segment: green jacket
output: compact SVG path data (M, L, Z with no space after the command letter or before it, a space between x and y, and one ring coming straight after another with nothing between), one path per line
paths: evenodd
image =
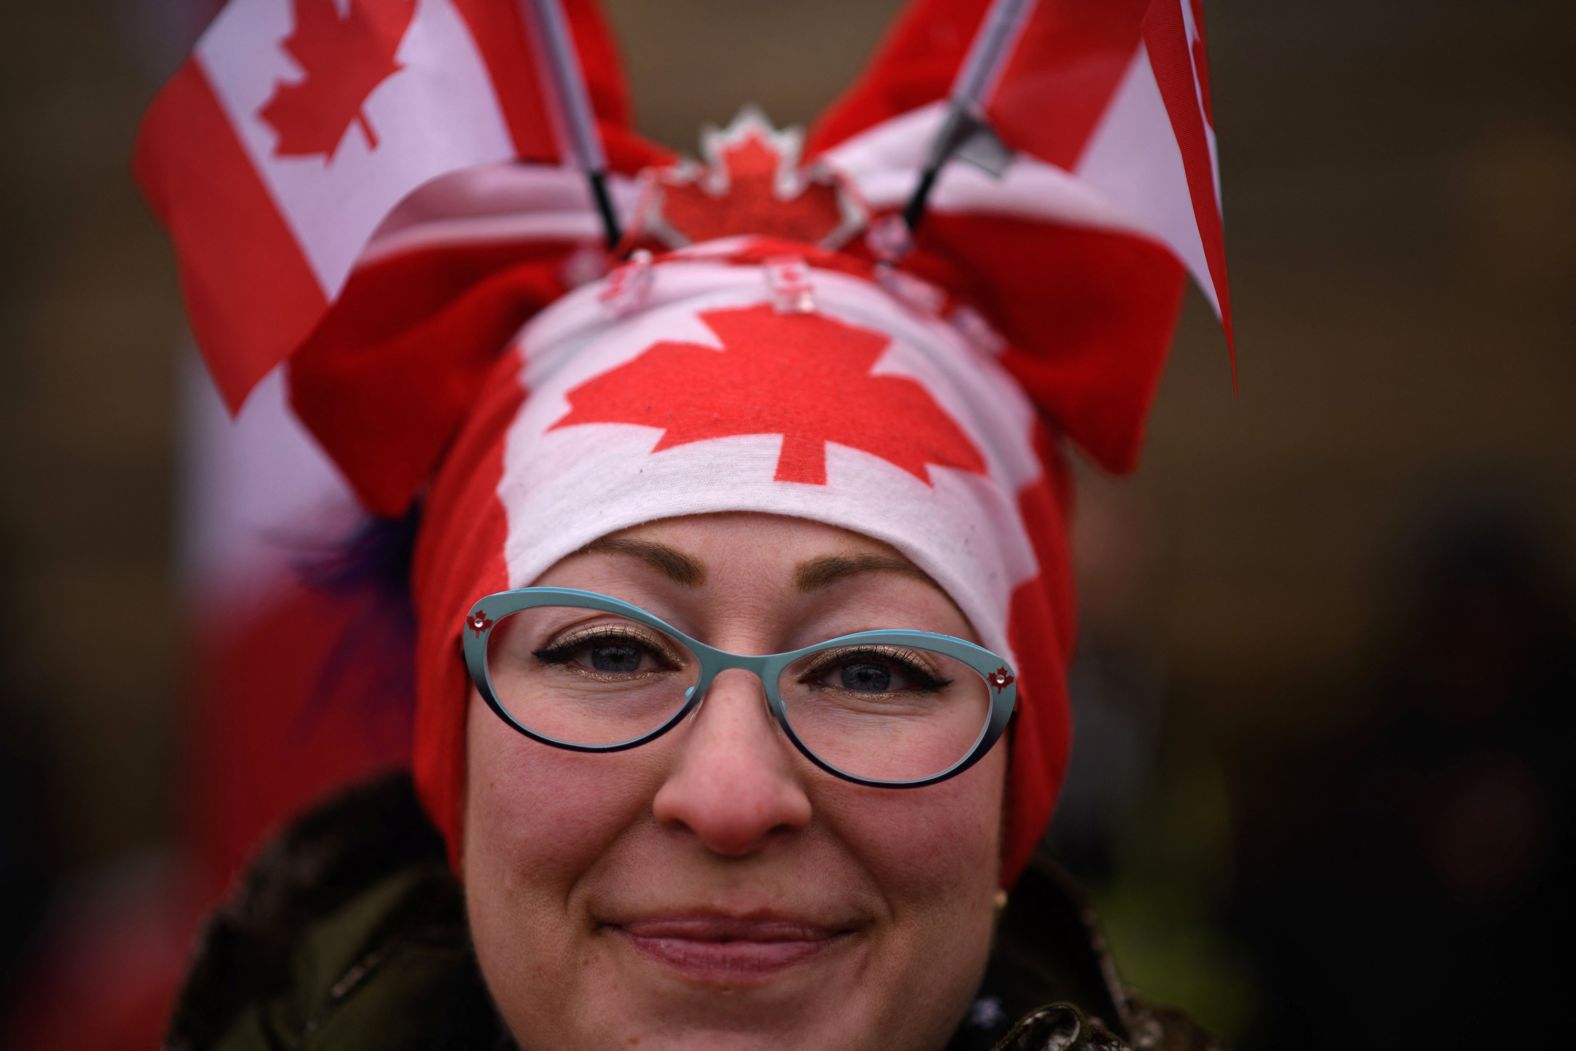
M389 1051L451 1049L506 1051L515 1047L486 994L467 936L461 891L446 864L442 841L422 813L406 776L397 774L348 792L300 818L255 862L233 901L211 918L172 1018L166 1049ZM1142 1004L1119 982L1088 911L1075 888L1051 866L1036 865L1022 878L1000 923L998 941L980 994L948 1051L1218 1051L1218 1045L1179 1013Z

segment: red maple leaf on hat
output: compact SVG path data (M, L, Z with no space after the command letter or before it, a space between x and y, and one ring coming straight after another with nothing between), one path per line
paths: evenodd
M362 107L375 88L402 67L394 57L415 13L415 0L396 0L392 3L371 4L364 0L352 0L342 16L334 0L293 0L293 29L282 45L304 72L299 81L279 83L258 115L277 132L274 156L321 156L331 159L352 123L358 123L370 149L376 149L379 140Z
M738 435L781 434L783 439L775 476L777 482L826 483L826 444L830 442L870 452L931 485L928 464L985 473L985 461L968 437L917 380L901 375L873 375L869 372L891 340L882 332L859 328L817 313L781 314L764 305L711 311L698 315L722 342L722 349L690 343L660 341L626 363L591 379L568 393L571 410L549 429L581 424L622 423L661 428L663 433L652 452L710 439Z
M727 128L706 130L701 140L706 166L690 162L654 171L652 188L635 221L639 230L674 248L743 233L835 248L863 226L864 210L839 175L821 165L805 169L798 165L802 139L797 129L777 130L753 107L745 107Z

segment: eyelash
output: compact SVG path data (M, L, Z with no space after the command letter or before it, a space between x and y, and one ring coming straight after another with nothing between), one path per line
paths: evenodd
M890 661L899 665L903 673L914 679L918 690L925 692L937 692L951 685L951 680L943 678L925 666L913 651L891 646L873 646L853 650L839 649L817 656L801 675L801 681L814 679L827 672L861 658L882 661Z
M639 647L649 652L673 668L683 664L683 659L659 639L633 630L624 625L602 625L576 630L566 637L532 652L533 656L546 663L565 664L576 652L590 643L601 642L613 642Z

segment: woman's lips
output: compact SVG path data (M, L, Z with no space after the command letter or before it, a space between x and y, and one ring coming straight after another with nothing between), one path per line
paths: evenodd
M642 918L613 927L640 953L695 980L728 983L769 978L839 943L850 932L798 920L778 918L746 918L718 915L688 915Z

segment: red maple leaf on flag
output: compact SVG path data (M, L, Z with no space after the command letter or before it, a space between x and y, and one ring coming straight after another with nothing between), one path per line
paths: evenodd
M398 0L378 4L352 0L342 17L334 0L293 0L294 28L281 44L304 72L300 81L277 83L274 93L258 113L277 133L274 156L323 156L330 161L353 121L358 123L371 149L377 148L378 139L362 107L374 89L402 67L394 57L413 17L416 0Z
M659 341L625 364L593 378L568 393L571 410L548 429L595 423L627 423L663 429L652 453L689 443L736 435L781 434L782 440L775 480L821 485L826 483L826 443L833 442L879 456L930 485L929 464L985 473L985 461L967 436L919 382L901 375L871 375L870 370L890 341L886 334L853 326L819 314L780 314L765 305L710 311L698 315L722 342L722 350L693 343Z

